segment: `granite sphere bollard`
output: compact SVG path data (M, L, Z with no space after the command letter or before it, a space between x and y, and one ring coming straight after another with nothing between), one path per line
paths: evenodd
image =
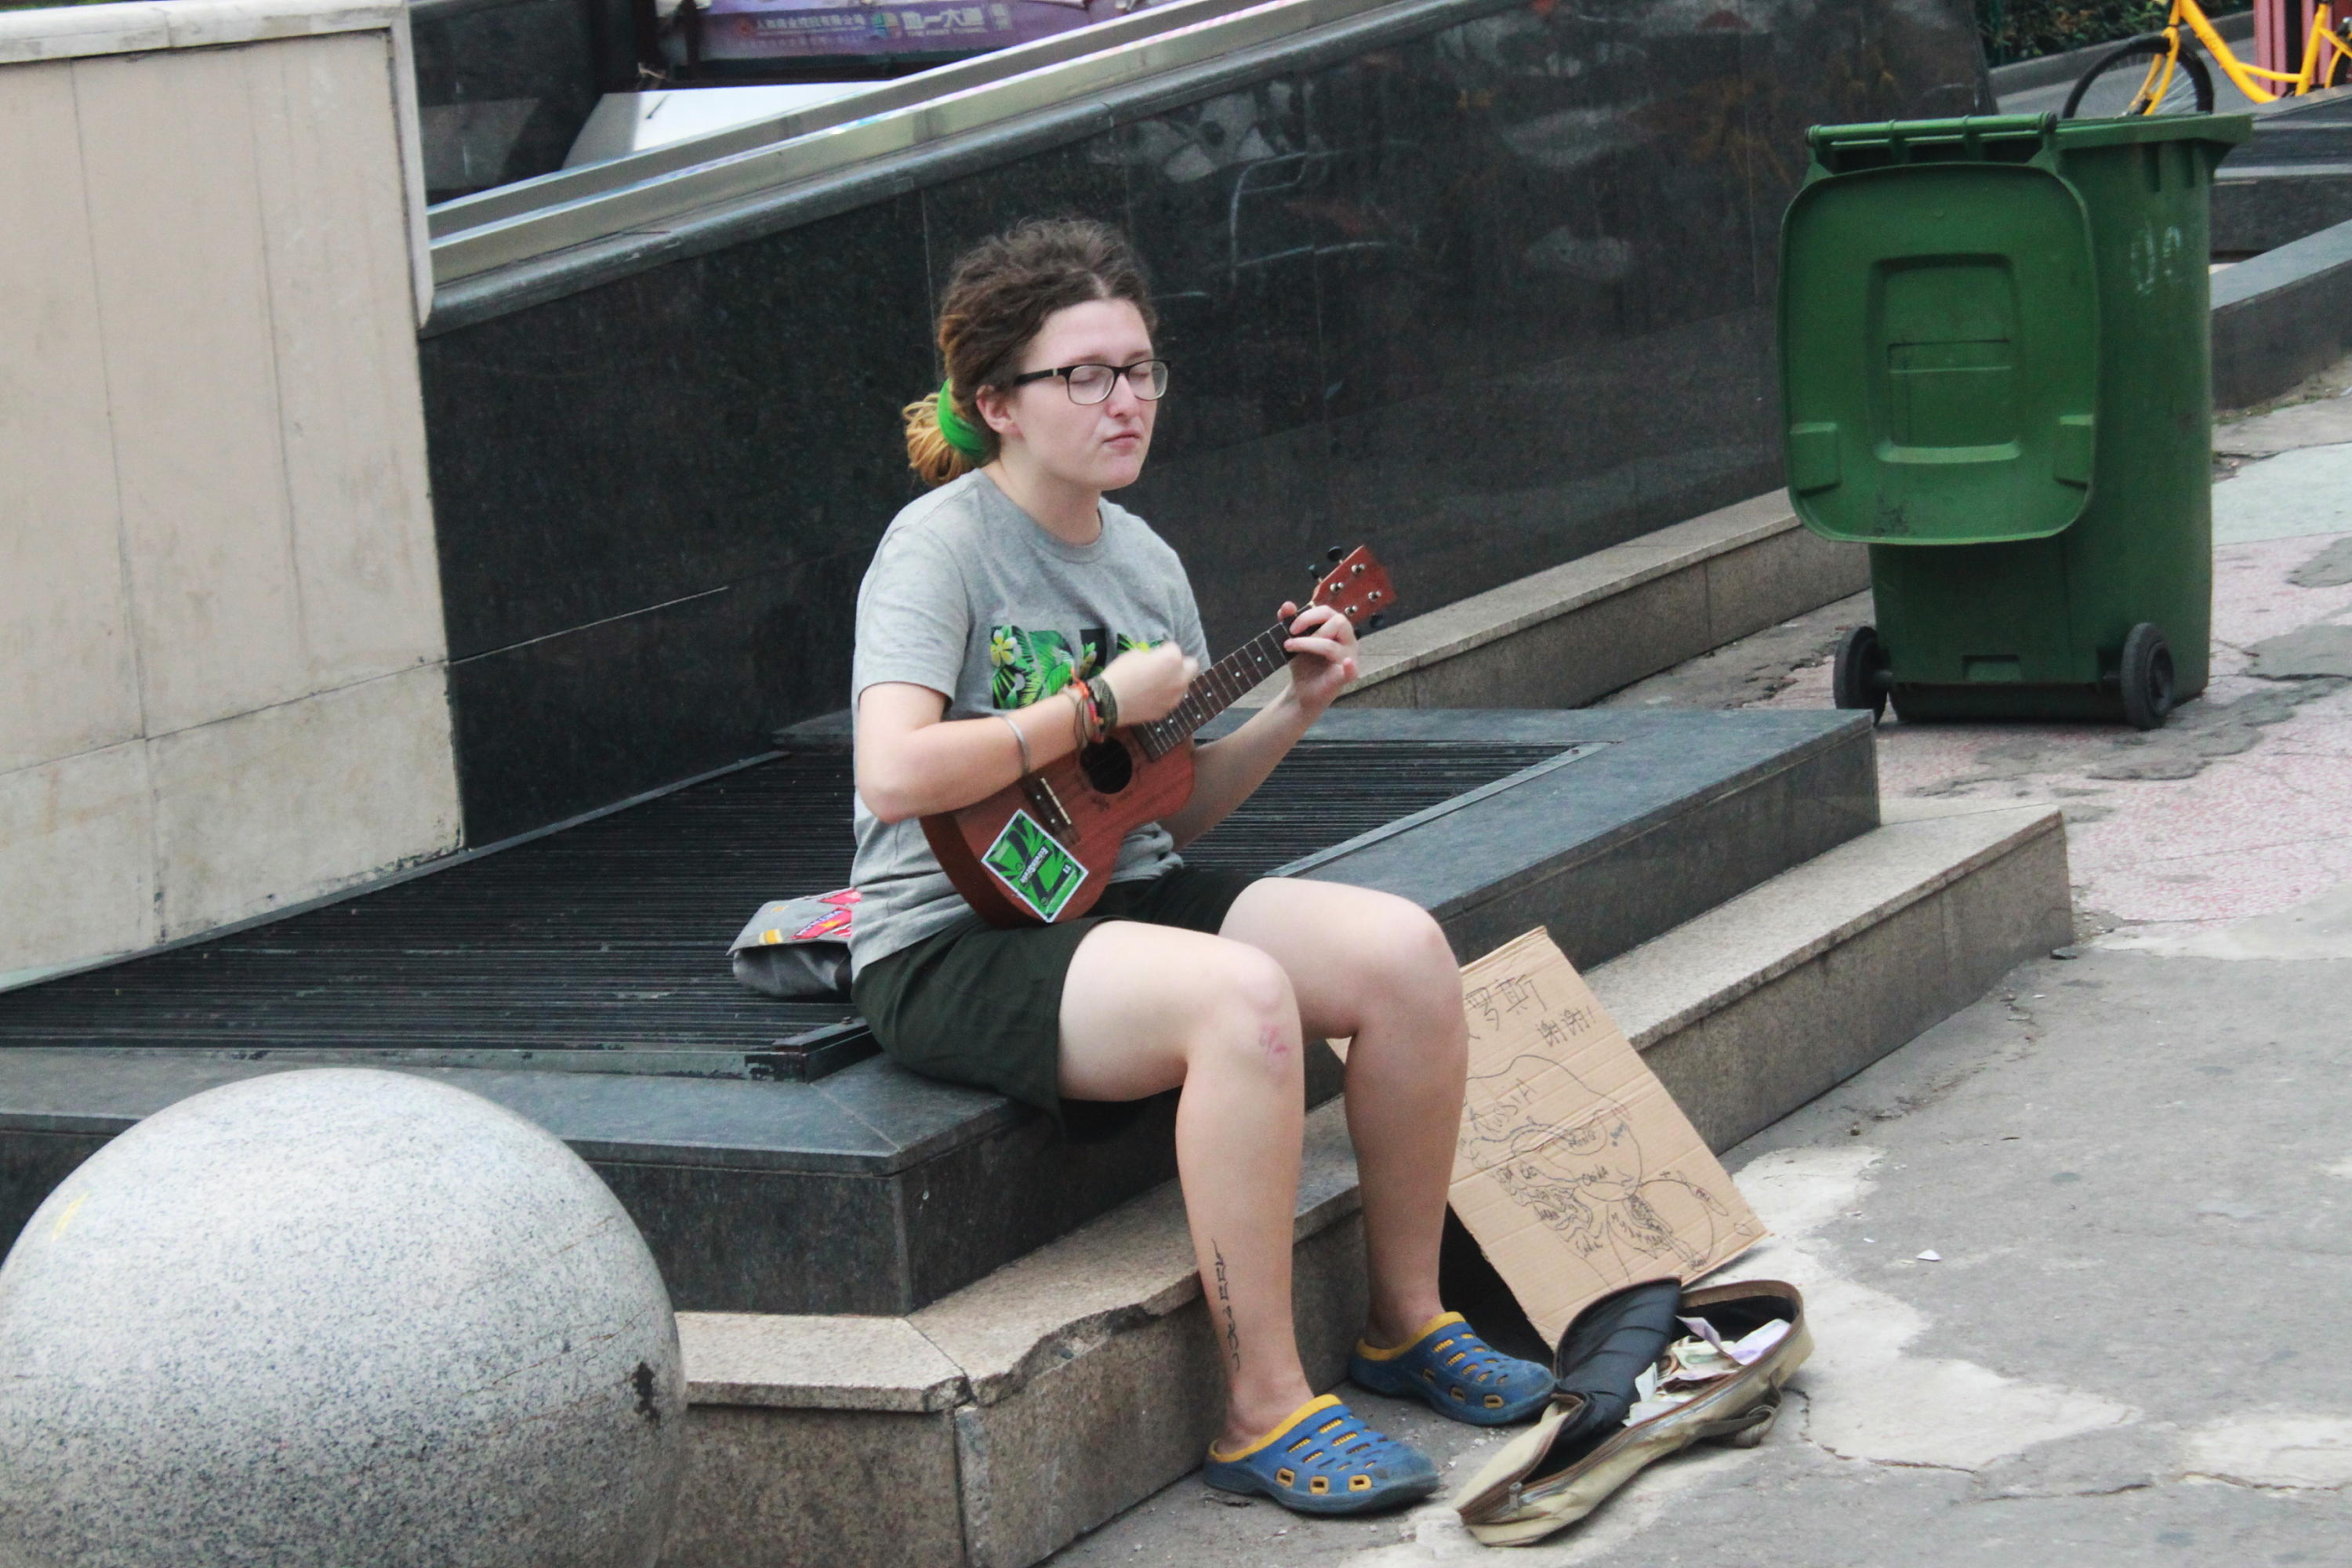
M520 1116L446 1083L388 1071L333 1068L274 1074L205 1090L148 1118L98 1152L47 1198L0 1267L0 1563L11 1568L214 1568L215 1564L487 1568L649 1568L658 1556L678 1480L685 1400L676 1322L658 1271L635 1226L595 1173L558 1139Z

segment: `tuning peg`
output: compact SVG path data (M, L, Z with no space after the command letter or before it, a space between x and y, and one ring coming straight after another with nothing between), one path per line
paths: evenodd
M1370 630L1378 631L1383 626L1386 617L1384 613L1372 616L1367 624Z
M1326 574L1324 569L1321 565L1310 563L1307 568L1310 575L1319 581Z
M1337 563L1343 559L1348 552L1344 546L1335 545L1328 548L1326 552L1326 559L1332 563Z

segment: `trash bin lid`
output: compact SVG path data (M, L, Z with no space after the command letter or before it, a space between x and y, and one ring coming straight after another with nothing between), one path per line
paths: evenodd
M1973 543L2042 538L2065 530L2084 510L2092 483L2099 318L2087 216L2074 187L2048 169L2021 162L1905 163L1813 179L1795 197L1783 226L1780 327L1788 477L1798 513L1811 529L1830 538L1887 544Z
M2184 142L2209 143L2217 158L2252 138L2252 114L2154 115L2088 120L2063 120L2053 113L1816 126L1806 137L1813 163L1827 174L1839 174L1897 163L1948 161L2026 162L2045 150L2065 153L2121 145Z

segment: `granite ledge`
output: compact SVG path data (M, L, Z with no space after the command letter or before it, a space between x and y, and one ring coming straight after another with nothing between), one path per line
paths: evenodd
M2063 815L2047 805L1978 805L1906 801L1885 804L1882 826L1601 966L1590 975L1593 988L1636 1048L1644 1051L1867 930L2041 837L2065 833Z
M1179 1192L1171 1182L903 1320L681 1313L691 1396L696 1405L936 1411L952 1405L994 1405L1039 1376L1139 1326L1181 1310L1200 1293ZM2063 816L2045 807L1908 802L1889 805L1886 825L1767 883L1761 909L1747 895L1591 972L1593 987L1644 1051L1833 947L2000 859L2063 829ZM1360 1207L1341 1101L1309 1113L1295 1234L1302 1242L1349 1218Z
M920 1080L871 1058L815 1083L538 1071L523 1068L384 1067L465 1088L548 1128L591 1163L888 1178L957 1147L991 1136L1030 1114L999 1096ZM0 1131L113 1135L179 1100L227 1082L330 1064L297 1059L242 1060L161 1050L102 1053L30 1047L0 1052Z
M1172 1181L906 1318L864 1318L680 1312L690 1400L696 1405L930 1412L963 1404L993 1405L1024 1388L1032 1379L1139 1324L1179 1310L1200 1294L1180 1193ZM1343 1103L1334 1100L1308 1114L1294 1237L1302 1242L1349 1218L1360 1207Z
M2352 261L2352 222L2340 223L2231 267L2214 278L2210 289L2211 308L2216 314L2245 306L2264 295L2334 271Z
M1360 640L1359 677L1347 689L1351 693L1453 658L1712 559L1801 527L1784 489L1747 500L1549 568L1414 617L1396 627L1369 634ZM1278 675L1237 702L1236 707L1264 706L1286 689L1286 677Z
M850 1316L785 1316L749 1313L685 1312L677 1316L690 1404L929 1413L949 1409L969 1399L969 1385L961 1370L904 1318Z

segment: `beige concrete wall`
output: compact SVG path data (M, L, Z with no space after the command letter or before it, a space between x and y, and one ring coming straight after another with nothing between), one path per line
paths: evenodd
M459 830L415 341L414 210L404 148L404 22L396 10L184 1L0 16L0 979L149 945L288 905L454 847ZM46 16L76 28L64 41L33 36ZM137 26L165 11L171 35L148 40Z

